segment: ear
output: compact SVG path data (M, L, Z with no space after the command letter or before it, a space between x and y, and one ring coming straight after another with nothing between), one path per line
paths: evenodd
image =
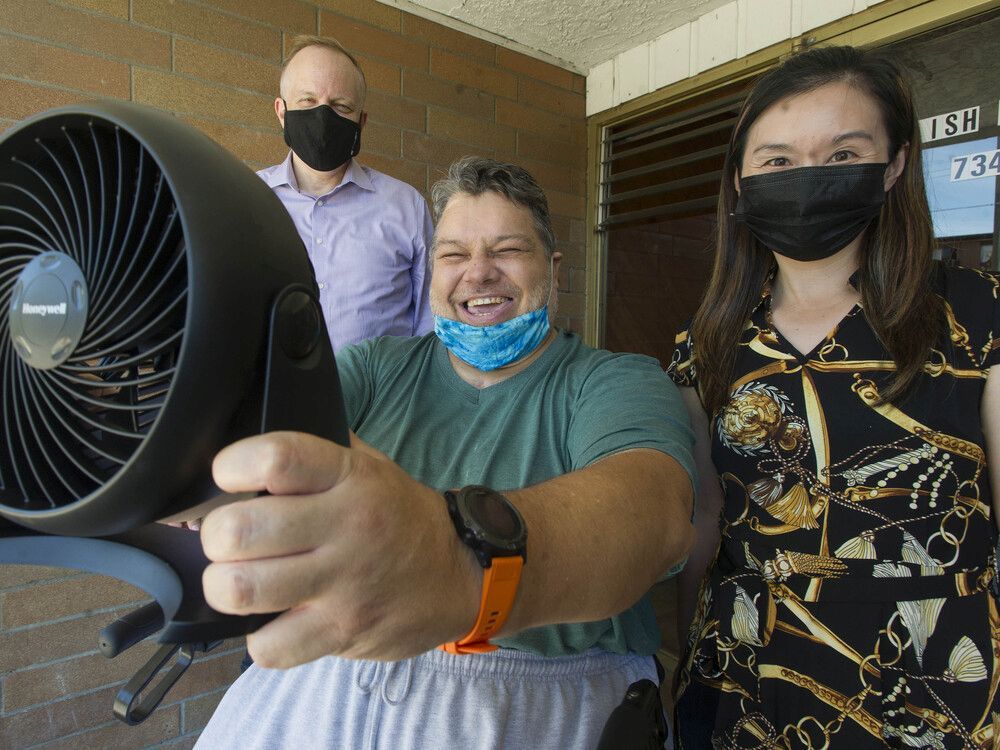
M368 112L363 110L358 121L359 129L363 129L364 128L368 118Z
M905 143L901 145L893 159L887 167L884 179L884 188L887 193L890 190L904 170L908 156L909 143Z
M556 294L561 285L559 281L559 274L562 257L562 252L554 251L551 258L552 270L554 281L553 286Z
M733 176L734 186L737 196L739 196L740 192L740 182L739 171L735 169Z
M285 105L284 100L280 97L276 97L274 101L274 111L283 130L284 127L284 121Z

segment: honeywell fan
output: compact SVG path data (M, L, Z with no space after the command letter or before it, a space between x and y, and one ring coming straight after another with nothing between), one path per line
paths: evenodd
M235 439L270 430L297 430L348 443L340 389L310 262L292 222L275 195L248 168L214 142L167 114L133 104L104 102L51 110L16 126L0 137L0 563L43 564L87 570L120 578L147 591L157 603L103 631L102 651L112 656L157 629L163 647L119 695L114 712L130 724L144 719L198 652L219 639L249 632L263 620L219 615L204 603L200 578L206 562L196 533L153 522L180 513L220 493L211 481L210 464L217 451ZM173 659L173 667L155 686L151 682Z

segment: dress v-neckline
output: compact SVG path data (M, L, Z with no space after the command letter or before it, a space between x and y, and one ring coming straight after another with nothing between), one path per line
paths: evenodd
M764 316L766 326L774 338L788 354L790 354L801 364L811 361L824 346L828 344L835 338L844 322L855 316L861 309L860 303L856 302L808 352L804 353L800 350L774 325L771 306L772 297L769 290L764 299Z

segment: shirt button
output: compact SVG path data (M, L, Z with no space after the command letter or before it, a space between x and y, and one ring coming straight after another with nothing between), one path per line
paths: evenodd
M320 199L317 201L318 205L322 206L325 205L325 199Z
M317 238L316 240L316 244L321 245L323 244L323 239L321 238Z
M318 285L321 290L323 290L326 288L326 284L324 282L320 282Z

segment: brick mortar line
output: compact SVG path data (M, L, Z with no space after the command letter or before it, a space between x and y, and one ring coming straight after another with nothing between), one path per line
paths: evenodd
M103 692L116 685L123 685L129 681L125 679L103 685L56 698L41 703L37 703L10 711L0 711L0 718L8 719L49 706L56 708L62 703ZM209 696L229 690L230 685L225 685L171 701L169 691L158 708L168 708L172 706L179 706L181 711L188 701L200 700ZM90 727L86 732L97 727ZM45 740L45 742L53 742L53 740ZM234 683L237 678L233 678Z
M11 37L43 46L65 50L100 59L130 65L134 64L132 60L107 54L99 51L80 47L71 46L65 43L32 35L0 29L0 35ZM118 20L127 26L133 26L134 22ZM163 34L169 36L171 33L158 30Z
M10 718L45 706L55 706L60 703L94 694L116 686L126 684L132 675L124 678L73 693L15 709L10 711L0 709L0 718ZM169 692L162 707L180 705L189 700L199 699L223 690L228 690L229 685L222 687L217 687L179 699L169 701ZM84 654L80 654L29 667L2 673L4 676L52 665L85 655L92 655L100 653L95 651ZM219 654L214 654L210 657L196 659L192 664L200 664L242 652L242 647L238 647Z
M205 2L205 0L187 0L187 4L227 17L247 21L254 24L277 30L282 32L291 30L285 26L277 26L267 21L245 15L242 15L237 12L215 6ZM306 2L305 4L311 6L314 10L320 7L312 2Z
M166 69L139 63L132 63L130 66L134 69L148 70L160 73L167 73L191 81L195 81L232 92L232 91L270 98L270 94L251 89L221 83L214 80L200 78L192 74L171 69ZM173 46L170 51L173 52ZM172 67L174 62L172 59Z
M13 627L0 627L0 633L7 635L15 635L36 629L41 626L46 626L62 624L87 617L103 614L112 614L119 611L136 609L153 600L149 598L140 598L123 603L83 610L49 620L43 620L24 625ZM9 601L5 607L11 608Z
M67 569L72 571L63 576L59 576L51 578L38 579L37 580L11 586L0 586L0 594L15 592L37 587L39 584L57 582L62 582L79 578L93 574L83 571L75 571L75 569Z
M185 732L177 736L156 744L144 746L141 750L155 750L158 748L165 748L175 744L179 744L179 741L193 737L198 737L203 730L199 729ZM33 748L29 748L25 750L32 750L39 746L33 746Z
M102 655L99 649L96 645L93 649L89 649L53 659L45 662L37 662L0 673L4 677L11 675L24 673L48 667L83 657ZM201 654L191 663L206 663L236 653L242 653L246 647L241 645L233 647L219 653ZM141 642L150 642L163 645L149 639L154 638L155 634ZM113 661L113 658L106 661Z
M276 62L272 59L267 58L240 50L202 39L188 36L182 33L168 30L135 22L129 22L133 25L144 30L150 29L170 35L173 40L179 38L186 41L190 41L204 47L226 52L252 61L256 61L270 64L281 67L281 58ZM274 28L283 34L287 29ZM283 36L282 38L282 49L283 47ZM283 56L283 48L281 53Z
M26 747L25 750L41 750L47 746L51 746L53 743L60 742L87 734L95 731L114 727L119 724L126 726L116 719L95 726L75 731L35 744ZM162 742L157 745L149 745L143 746L142 750L162 745ZM172 742L178 739L181 735L176 735L166 740Z
M118 101L123 100L113 97L99 94L95 92L72 88L58 84L51 83L34 79L28 79L17 76L6 74L0 74L0 80L8 80L40 87L47 89L82 95L91 99ZM40 111L29 115L29 117L39 113Z
M191 41L206 46L251 58L280 65L280 59L262 57L233 48L220 45L179 32L162 28L134 20L123 22L130 27L146 31L150 31L169 36ZM279 37L279 57L283 46L282 30L277 27L264 27L270 30L278 31Z

